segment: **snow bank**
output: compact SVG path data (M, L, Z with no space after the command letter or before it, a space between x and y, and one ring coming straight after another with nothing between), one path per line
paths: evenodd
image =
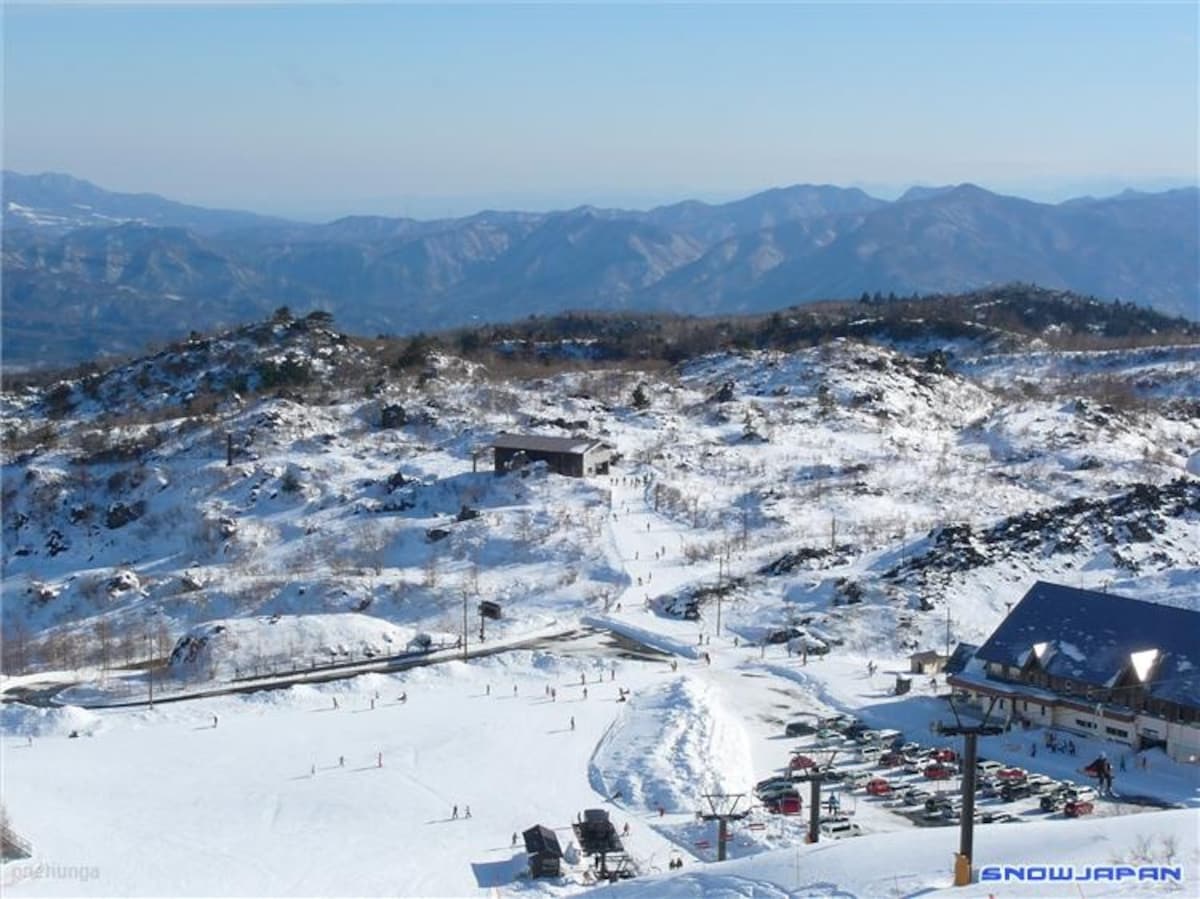
M101 716L82 708L70 705L52 708L36 708L17 703L6 703L0 709L0 732L6 736L35 737L68 736L73 733L80 736L91 736L101 727Z
M703 792L744 791L754 783L752 759L747 735L737 718L725 709L713 685L688 678L678 678L633 697L599 743L588 768L592 788L626 808L652 810L661 807L671 812L694 811Z
M412 628L401 627L375 617L354 613L342 613L214 620L192 627L177 642L170 658L171 668L177 675L191 679L225 676L247 676L334 663L395 656L408 651L418 632Z

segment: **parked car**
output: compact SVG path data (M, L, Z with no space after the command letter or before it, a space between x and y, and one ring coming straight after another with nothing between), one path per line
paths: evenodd
M802 800L797 796L783 796L783 797L764 800L764 807L768 811L775 814L790 815L797 815L802 813Z
M1037 774L1033 774L1028 777L1025 782L1035 794L1041 794L1057 788L1057 782L1045 775Z
M822 822L820 826L821 833L828 837L838 839L843 838L860 836L862 833L862 828L857 824L846 819L838 819L830 821Z
M1000 798L1005 802L1011 802L1023 798L1027 798L1033 795L1033 791L1026 782L1008 782L1000 789Z
M923 805L928 799L932 798L932 794L927 791L917 787L911 787L904 791L902 797L906 804L915 805Z
M981 823L1020 823L1021 819L1017 816L1010 813L1002 812L1000 813L986 812L980 818Z
M1094 806L1092 801L1073 799L1067 801L1063 808L1064 814L1068 817L1078 817L1092 814L1094 810Z
M869 795L880 796L887 796L892 792L893 788L889 781L886 778L876 777L866 783L866 791Z
M960 808L962 802L961 797L956 794L945 793L929 797L925 800L924 804L926 811L933 811L945 808Z
M826 744L839 743L843 741L843 734L836 730L831 728L821 728L816 732L815 739L818 744Z
M855 789L864 788L871 780L875 779L875 775L869 772L863 771L855 771L846 776L844 782L846 788L851 790Z
M772 801L790 797L801 798L798 790L793 786L780 786L769 787L763 790L758 794L761 800L765 801Z
M942 780L949 779L955 772L951 767L945 764L938 762L928 766L922 771L924 778L932 780Z
M788 723L785 728L785 736L792 737L808 736L815 733L818 729L812 723L804 721L794 721Z
M900 767L905 764L905 758L903 754L898 751L893 750L881 754L878 760L879 767L891 768Z
M976 768L978 776L994 776L1006 767L1002 763L994 760L981 759L977 761Z
M1044 812L1055 812L1061 810L1066 803L1067 797L1065 790L1060 789L1044 793L1039 800L1039 808Z
M774 788L794 788L795 783L790 777L782 776L776 776L759 782L755 786L755 792L759 793L770 790Z
M1023 781L1027 776L1028 772L1024 769L1017 767L1006 767L997 771L995 776L1004 781Z
M1097 792L1093 787L1085 785L1075 785L1067 790L1067 797L1068 801L1090 802L1096 800L1098 796Z
M850 716L843 714L834 714L836 715L818 717L818 727L842 727L847 725L853 720Z

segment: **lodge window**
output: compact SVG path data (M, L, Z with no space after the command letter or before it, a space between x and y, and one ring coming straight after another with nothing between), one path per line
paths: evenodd
M1077 726L1087 729L1096 729L1097 725L1092 721L1076 718L1075 722Z
M1105 731L1109 735L1127 739L1129 735L1127 730L1110 726L1106 726Z

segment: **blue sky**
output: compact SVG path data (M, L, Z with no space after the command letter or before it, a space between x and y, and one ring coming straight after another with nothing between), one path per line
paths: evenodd
M773 186L804 182L858 185L886 197L908 185L968 181L1041 199L1188 183L1197 179L1197 5L1193 4L958 4L489 6L339 5L4 6L4 165L19 171L66 171L112 189L151 191L192 202L321 219L354 212L424 216L464 213L487 207L543 209L581 204L642 206L690 196L719 200Z

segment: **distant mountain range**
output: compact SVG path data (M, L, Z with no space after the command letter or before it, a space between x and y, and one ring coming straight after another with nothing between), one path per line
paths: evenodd
M61 174L25 175L3 172L3 348L5 365L86 360L99 354L137 352L148 343L262 317L281 304L300 314L318 308L332 312L343 329L361 333L402 333L579 309L670 311L689 314L758 312L816 299L959 292L996 283L1020 281L1148 305L1169 314L1200 318L1200 192L1192 188L1045 204L993 193L972 185L913 189L892 203L853 189L807 185L775 189L722 205L688 201L644 211L583 208L549 213L487 211L463 218L434 221L356 216L316 225L181 204L150 194L119 194Z

